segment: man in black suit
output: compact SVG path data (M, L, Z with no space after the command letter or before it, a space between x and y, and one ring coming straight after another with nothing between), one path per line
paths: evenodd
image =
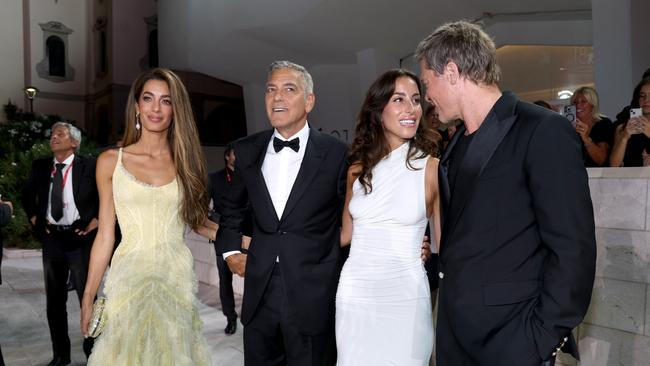
M226 167L209 175L210 185L210 192L213 204L212 214L210 218L214 223L227 225L227 221L231 219L231 213L223 203L228 197L240 194L239 191L243 189L243 185L237 183L238 178L234 173L235 155L232 146L228 145L224 152L224 159ZM222 255L217 255L216 259L219 278L219 295L223 313L227 320L227 325L224 331L228 335L236 333L238 315L236 314L232 281L232 273L226 264ZM219 247L227 244L223 242L224 238L223 231L217 231L216 238L214 242L215 250Z
M312 78L304 67L284 60L271 63L266 84L265 99L267 114L273 128L247 137L235 143L235 172L246 189L228 204L240 212L236 225L221 225L219 229L225 237L224 245L216 250L218 254L222 253L233 272L246 276L241 320L244 325L244 349L246 365L334 365L336 356L334 333L334 302L341 265L340 242L341 212L344 200L347 167L346 146L343 142L312 129L307 122L307 115L313 108L315 100ZM241 232L248 204L252 226L252 239L247 253L240 253Z
M499 74L494 43L477 25L461 21L443 25L422 41L414 54L420 64L427 100L434 104L442 122L460 119L465 122L455 134L440 162L440 183L443 220L439 268L440 287L436 354L439 366L481 365L520 366L552 364L559 349L578 356L571 330L581 322L589 305L594 277L596 252L593 215L586 171L583 164L580 139L565 118L544 108L519 101L512 93L502 93L498 87Z
M12 218L13 208L12 202L8 201L3 201L0 194L0 228L8 224ZM4 246L3 240L2 233L0 230L0 286L2 283L1 268L2 262L3 244Z
M68 334L66 303L68 272L74 279L78 298L81 303L86 281L90 251L98 223L98 195L95 179L95 159L74 155L81 142L81 132L69 123L59 122L53 125L50 140L50 146L54 157L34 160L23 195L23 203L25 211L33 226L37 237L41 240L43 247L43 265L46 296L47 317L52 342L53 358L49 365L65 365L70 363L70 340ZM92 338L84 339L83 349L87 357L90 353L92 346Z

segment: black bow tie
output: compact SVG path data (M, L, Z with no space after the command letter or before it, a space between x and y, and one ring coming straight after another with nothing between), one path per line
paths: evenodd
M295 138L289 141L282 140L276 137L274 137L273 142L273 146L276 153L280 151L285 147L289 147L290 148L296 152L298 152L300 147L299 142L299 138Z

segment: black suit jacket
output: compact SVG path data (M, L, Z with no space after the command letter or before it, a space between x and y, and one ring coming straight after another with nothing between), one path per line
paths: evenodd
M474 136L462 162L451 197L446 174L450 152L465 129L460 128L440 162L440 182L443 217L440 264L444 278L441 282L441 317L445 317L447 328L438 330L438 337L456 337L466 353L475 356L482 365L515 365L527 351L535 350L540 358L546 360L566 336L582 321L590 302L595 269L596 250L593 212L586 171L583 164L580 139L568 122L559 115L540 107L519 101L510 93L504 93ZM570 338L565 349L577 357L574 340Z
M341 265L340 242L341 211L344 203L347 166L346 154L347 148L344 143L332 137L311 129L303 160L282 216L278 218L264 180L261 169L272 134L271 130L255 134L238 141L234 146L236 158L235 173L245 187L239 196L231 196L227 203L238 216L232 223L220 226L224 240L222 246L217 245L217 254L240 248L240 234L248 205L252 224L252 241L248 252L242 313L242 324L247 324L254 315L269 280L278 256L292 322L305 334L316 334L332 331L334 324L334 302Z
M240 183L240 178L231 171L230 176L231 182L228 181L226 168L209 174L210 193L213 203L213 210L214 214L211 215L210 219L224 228L242 227L242 234L251 235L250 221L248 216L245 216L245 221L242 223L239 219L248 213L247 207L234 207L226 203L230 197L239 197L245 193L245 186ZM232 237L227 235L227 230L218 230L217 233L215 243L217 247L224 247L228 245L227 240Z
M46 216L49 197L50 182L53 169L53 157L38 159L33 161L31 169L22 197L22 203L28 219L36 215L36 222L35 229L37 236L43 235L47 221ZM98 218L98 209L99 203L97 187L95 177L96 160L94 158L75 155L71 175L74 201L81 218L74 224L79 228L83 228L94 218Z

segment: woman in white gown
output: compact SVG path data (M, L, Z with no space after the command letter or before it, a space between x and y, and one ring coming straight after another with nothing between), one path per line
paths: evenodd
M336 337L339 366L354 365L428 365L433 345L432 313L429 287L421 256L421 246L428 218L433 215L433 232L439 233L437 159L439 137L427 124L419 124L422 115L419 78L406 70L390 70L378 78L369 89L360 113L351 155L355 161L349 169L341 239L341 246L351 244L350 254L342 270L336 298Z

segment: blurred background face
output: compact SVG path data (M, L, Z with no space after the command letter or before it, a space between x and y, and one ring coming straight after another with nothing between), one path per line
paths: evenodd
M226 155L225 157L226 165L230 170L234 170L235 158L234 148L233 150L232 148Z
M50 147L53 153L62 153L66 152L73 153L78 145L77 141L70 137L67 127L59 126L51 131L50 142Z
M430 124L429 125L433 128L431 129L437 130L441 126L441 122L438 118L435 109L435 107L431 106L433 107L429 108L425 116L425 122Z
M313 109L314 95L310 94L306 95L304 81L301 73L295 70L286 68L273 70L267 81L265 95L265 102L267 115L272 126L281 132L284 131L298 132L303 125L307 118L307 114Z
M593 112L593 106L587 100L584 95L578 93L574 96L572 104L576 106L576 110L577 118L583 121L591 121L593 118L592 114Z
M642 86L640 90L639 97L639 103L641 109L642 107L642 113L646 116L650 116L650 84L645 84L647 85Z
M422 113L419 90L415 81L408 77L401 77L395 80L395 89L384 109L382 113L382 123L386 139L392 150L415 136Z
M152 132L162 132L167 130L171 124L173 114L172 101L169 88L165 81L152 79L147 81L144 85L140 96L136 108L140 115L141 129Z

